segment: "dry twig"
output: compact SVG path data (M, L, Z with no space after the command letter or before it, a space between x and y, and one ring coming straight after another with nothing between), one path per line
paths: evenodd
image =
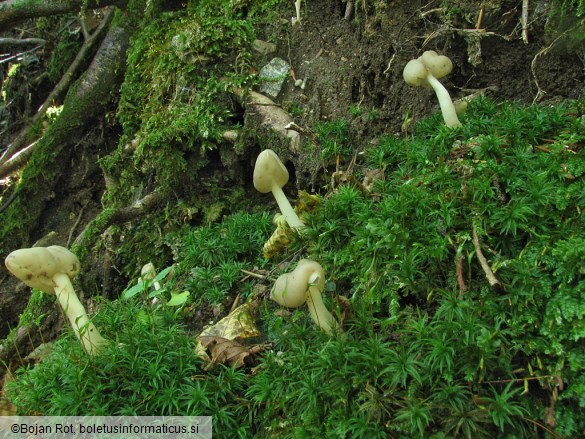
M490 285L493 288L504 290L502 283L497 279L492 270L487 260L483 254L476 229L474 225L472 228L472 239L476 254L481 266Z
M522 39L526 45L527 43L528 45L528 20L529 4L529 0L523 0L522 3L522 9L520 21L522 30Z

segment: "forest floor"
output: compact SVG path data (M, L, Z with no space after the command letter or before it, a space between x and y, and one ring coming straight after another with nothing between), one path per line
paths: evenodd
M269 52L253 51L251 73L256 73L275 56L289 63L291 70L274 102L291 116L311 145L321 148L322 161L315 161L315 155L293 154L285 162L294 183L287 190L289 198L299 189L328 198L341 186L354 183L365 186L381 176L365 166L356 172L356 161L378 147L386 136L408 139L417 123L440 111L433 90L406 86L402 74L404 64L429 49L449 56L455 68L443 81L454 100L481 93L492 102L511 102L548 107L583 97L585 82L584 59L578 21L551 12L547 2L530 1L529 20L523 18L522 2L510 0L489 0L481 3L452 0L445 2L357 2L351 16L346 19L346 1L303 2L300 22L292 26L290 17L276 15L255 30L255 38L275 45ZM121 127L105 118L88 132L50 199L38 224L31 234L30 241L70 246L78 235L102 210L106 183L97 159L116 150L121 136ZM113 255L103 250L93 255L83 283L108 298L116 297L133 281L126 270L133 264L136 276L145 256L131 254L132 246L123 256ZM197 321L186 324L194 332L226 311L235 299L232 294L198 312ZM25 305L0 297L1 337L14 328ZM198 214L181 220L187 224L205 225L232 212L225 202L216 214ZM164 248L151 249L153 255L170 264L181 253L170 244ZM210 158L212 181L230 159L218 153ZM258 200L249 176L240 182L251 204ZM25 291L16 281L6 275L0 281L5 289ZM248 151L241 161L246 172L252 170L252 154ZM134 233L144 226L134 224L136 228L117 231L120 236ZM241 112L233 118L244 123L244 110L236 104L231 104ZM115 273L102 273L106 264L116 266ZM342 287L349 281L340 274ZM152 242L161 243L161 237L153 237ZM295 15L291 2L290 15ZM144 181L144 188L153 182Z

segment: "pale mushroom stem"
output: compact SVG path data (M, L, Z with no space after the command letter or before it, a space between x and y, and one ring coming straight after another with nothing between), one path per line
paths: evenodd
M86 351L90 355L94 355L108 342L101 335L95 326L91 323L83 305L79 300L73 289L69 276L63 273L58 273L53 276L53 280L55 284L55 291L58 301L65 312L74 330L75 334L82 343Z
M436 93L444 120L446 126L450 128L458 127L462 125L458 118L455 107L447 90L435 77L429 74L426 79Z
M281 212L284 216L289 226L294 230L300 230L304 228L305 224L301 221L291 205L283 191L277 184L272 184L272 192L278 205Z
M296 20L296 24L300 24L301 20L301 0L296 0L295 2Z
M307 304L311 316L315 323L323 329L326 333L331 334L333 330L338 328L338 323L325 306L322 297L320 289L316 286L313 285L309 287L307 299Z

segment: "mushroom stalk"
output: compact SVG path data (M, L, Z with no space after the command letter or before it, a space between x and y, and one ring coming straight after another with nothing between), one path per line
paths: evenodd
M461 126L461 123L458 118L456 110L449 93L442 83L429 73L426 79L433 89L438 99L444 120L446 126L450 128Z
M288 200L282 189L277 184L273 184L271 191L274 197L281 212L285 218L289 226L294 230L299 230L305 227L305 224L301 221Z
M55 285L55 293L60 304L67 316L76 336L80 340L88 354L95 355L99 349L107 343L107 340L103 338L93 323L91 323L83 305L79 300L73 289L70 279L65 273L57 273L52 278Z
M294 24L300 24L301 20L301 0L296 0L295 3L296 20L295 20Z
M317 286L313 285L309 287L307 299L307 305L312 318L316 324L329 334L333 333L333 330L338 328L337 322L333 316L326 307L323 301L321 293Z

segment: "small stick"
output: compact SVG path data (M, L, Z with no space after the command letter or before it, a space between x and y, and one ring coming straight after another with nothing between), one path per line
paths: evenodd
M528 45L528 20L529 4L529 0L523 0L522 3L522 9L521 16L520 20L522 29L522 39L526 45L527 43Z
M481 7L480 8L475 28L476 30L480 30L482 26L483 19L485 11L485 3L482 3Z
M475 248L477 257L491 287L503 290L503 286L500 281L496 278L487 261L481 249L478 235L475 227L472 227L473 244Z
M240 299L241 293L238 293L235 298L231 306L230 310L228 314L230 314L238 307L240 303Z
M266 276L249 271L248 271L244 269L240 269L240 271L248 276L255 277L255 278L263 280L267 278L267 276Z

